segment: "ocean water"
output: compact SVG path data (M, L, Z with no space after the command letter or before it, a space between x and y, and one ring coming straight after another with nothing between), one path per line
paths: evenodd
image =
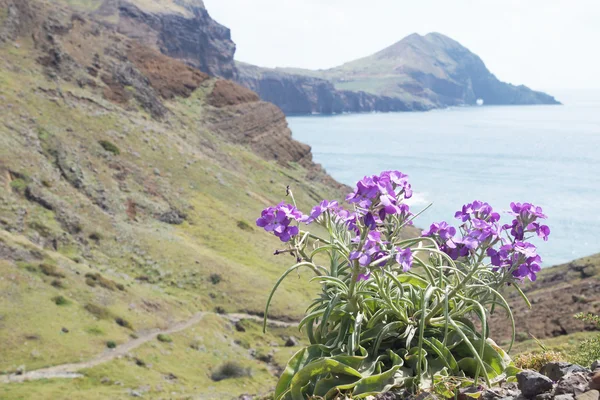
M549 241L535 240L546 266L567 262L576 258L600 252L600 91L554 93L564 106L493 106L453 108L422 113L394 113L293 117L288 118L294 138L312 146L314 157L336 179L351 186L365 175L376 174L383 170L396 169L408 174L415 193L411 202L412 211L416 212L433 203L415 222L420 228L442 220L457 224L453 214L464 204L476 199L489 202L497 211L507 211L511 201L530 202L543 207L551 233ZM510 215L503 215L503 221L511 222Z

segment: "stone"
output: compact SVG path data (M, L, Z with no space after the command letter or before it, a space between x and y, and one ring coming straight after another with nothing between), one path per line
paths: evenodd
M289 336L285 343L286 348L287 347L291 347L299 345L299 343L298 339L293 336Z
M599 400L600 396L600 392L597 390L589 390L591 391L584 392L584 393L577 396L576 395L576 400Z
M574 400L574 396L571 394L562 394L560 395L555 395L554 399L557 400Z
M536 400L549 400L553 399L554 396L553 395L551 392L548 392L540 394L535 397Z
M589 383L590 389L596 390L600 390L600 371L596 371L592 376L590 384Z
M597 360L593 362L591 366L591 370L594 371L598 369L600 369L600 360Z
M134 390L130 392L130 395L133 397L138 397L138 398L142 397L142 394L139 392Z
M518 386L522 393L524 397L529 398L533 398L540 394L552 390L553 386L553 382L546 376L534 371L529 370L525 370L517 374Z
M552 362L545 365L539 372L543 374L552 380L556 382L564 376L569 373L576 372L581 372L585 373L589 372L589 370L576 364L572 364L564 362Z
M555 390L555 395L566 394L571 394L576 396L583 393L587 390L589 382L588 374L580 372L575 372L573 373L568 373L558 381Z

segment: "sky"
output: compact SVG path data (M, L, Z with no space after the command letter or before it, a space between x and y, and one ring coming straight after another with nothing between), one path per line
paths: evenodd
M499 79L515 84L523 84L538 90L561 89L600 89L600 0L299 0L203 0L213 19L232 29L232 38L237 44L236 60L269 67L329 68L372 54L398 41L412 33L440 32L456 40L481 57L487 66Z

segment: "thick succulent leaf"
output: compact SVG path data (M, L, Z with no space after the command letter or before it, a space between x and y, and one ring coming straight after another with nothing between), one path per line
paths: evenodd
M348 366L330 358L324 358L311 362L294 375L290 382L291 394L292 400L305 400L303 393L303 388L311 382L316 377L320 375L333 374L353 376L358 378L362 378L362 375L354 369Z
M392 388L400 386L404 380L402 376L396 377L396 372L401 367L398 365L393 367L389 370L383 373L366 377L357 382L352 393L352 397L355 399L363 398L367 396L389 391Z
M433 337L424 340L424 343L428 346L438 355L440 360L444 363L447 368L454 373L458 372L458 365L456 360L449 349L442 343L437 339Z
M331 398L328 393L338 394L346 390L352 389L359 380L359 378L354 376L334 374L330 374L330 375L324 378L319 379L312 394L315 396L326 398Z
M321 347L317 345L313 345L302 349L292 356L285 368L277 384L274 395L275 400L281 398L288 388L293 377L308 363L317 358L321 357L322 353Z

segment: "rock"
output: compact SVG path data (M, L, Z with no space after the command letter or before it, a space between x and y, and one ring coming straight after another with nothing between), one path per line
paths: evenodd
M239 397L238 396L238 400L253 400L253 397L249 395L245 394L244 394Z
M584 393L577 396L576 395L576 400L599 400L600 396L600 392L597 390L591 390Z
M590 384L589 383L590 389L596 390L600 390L600 371L596 371L592 376Z
M24 374L26 370L26 366L24 365L22 365L18 367L15 372L16 375L22 375Z
M600 369L600 360L597 360L593 362L591 366L591 370L594 371L597 369Z
M553 399L554 396L553 393L549 392L544 393L540 394L535 397L536 400L549 400Z
M161 175L161 171L157 168L153 168L155 169L153 171L154 175L159 176Z
M170 210L162 214L157 218L162 222L174 225L179 225L183 223L185 221L186 215L178 211L174 210Z
M241 321L237 321L235 324L235 327L236 331L241 332L245 332L246 330Z
M588 389L589 379L587 374L580 372L575 372L573 373L568 373L558 381L555 390L555 395L567 394L571 394L576 396L583 393Z
M552 380L556 382L568 373L578 372L586 373L590 371L578 365L564 362L552 362L545 365L539 372L543 374Z
M136 397L141 398L142 396L142 394L140 392L133 390L130 393L130 394L132 397Z
M64 333L69 333L69 329L65 327L64 327L60 330Z
M562 394L560 395L555 395L554 399L557 400L574 400L574 396L571 394Z
M293 336L289 336L285 343L286 348L287 347L291 347L299 345L299 343L298 339Z
M553 382L546 376L534 371L527 370L517 374L518 386L522 393L526 398L533 398L542 393L552 390L553 386Z

